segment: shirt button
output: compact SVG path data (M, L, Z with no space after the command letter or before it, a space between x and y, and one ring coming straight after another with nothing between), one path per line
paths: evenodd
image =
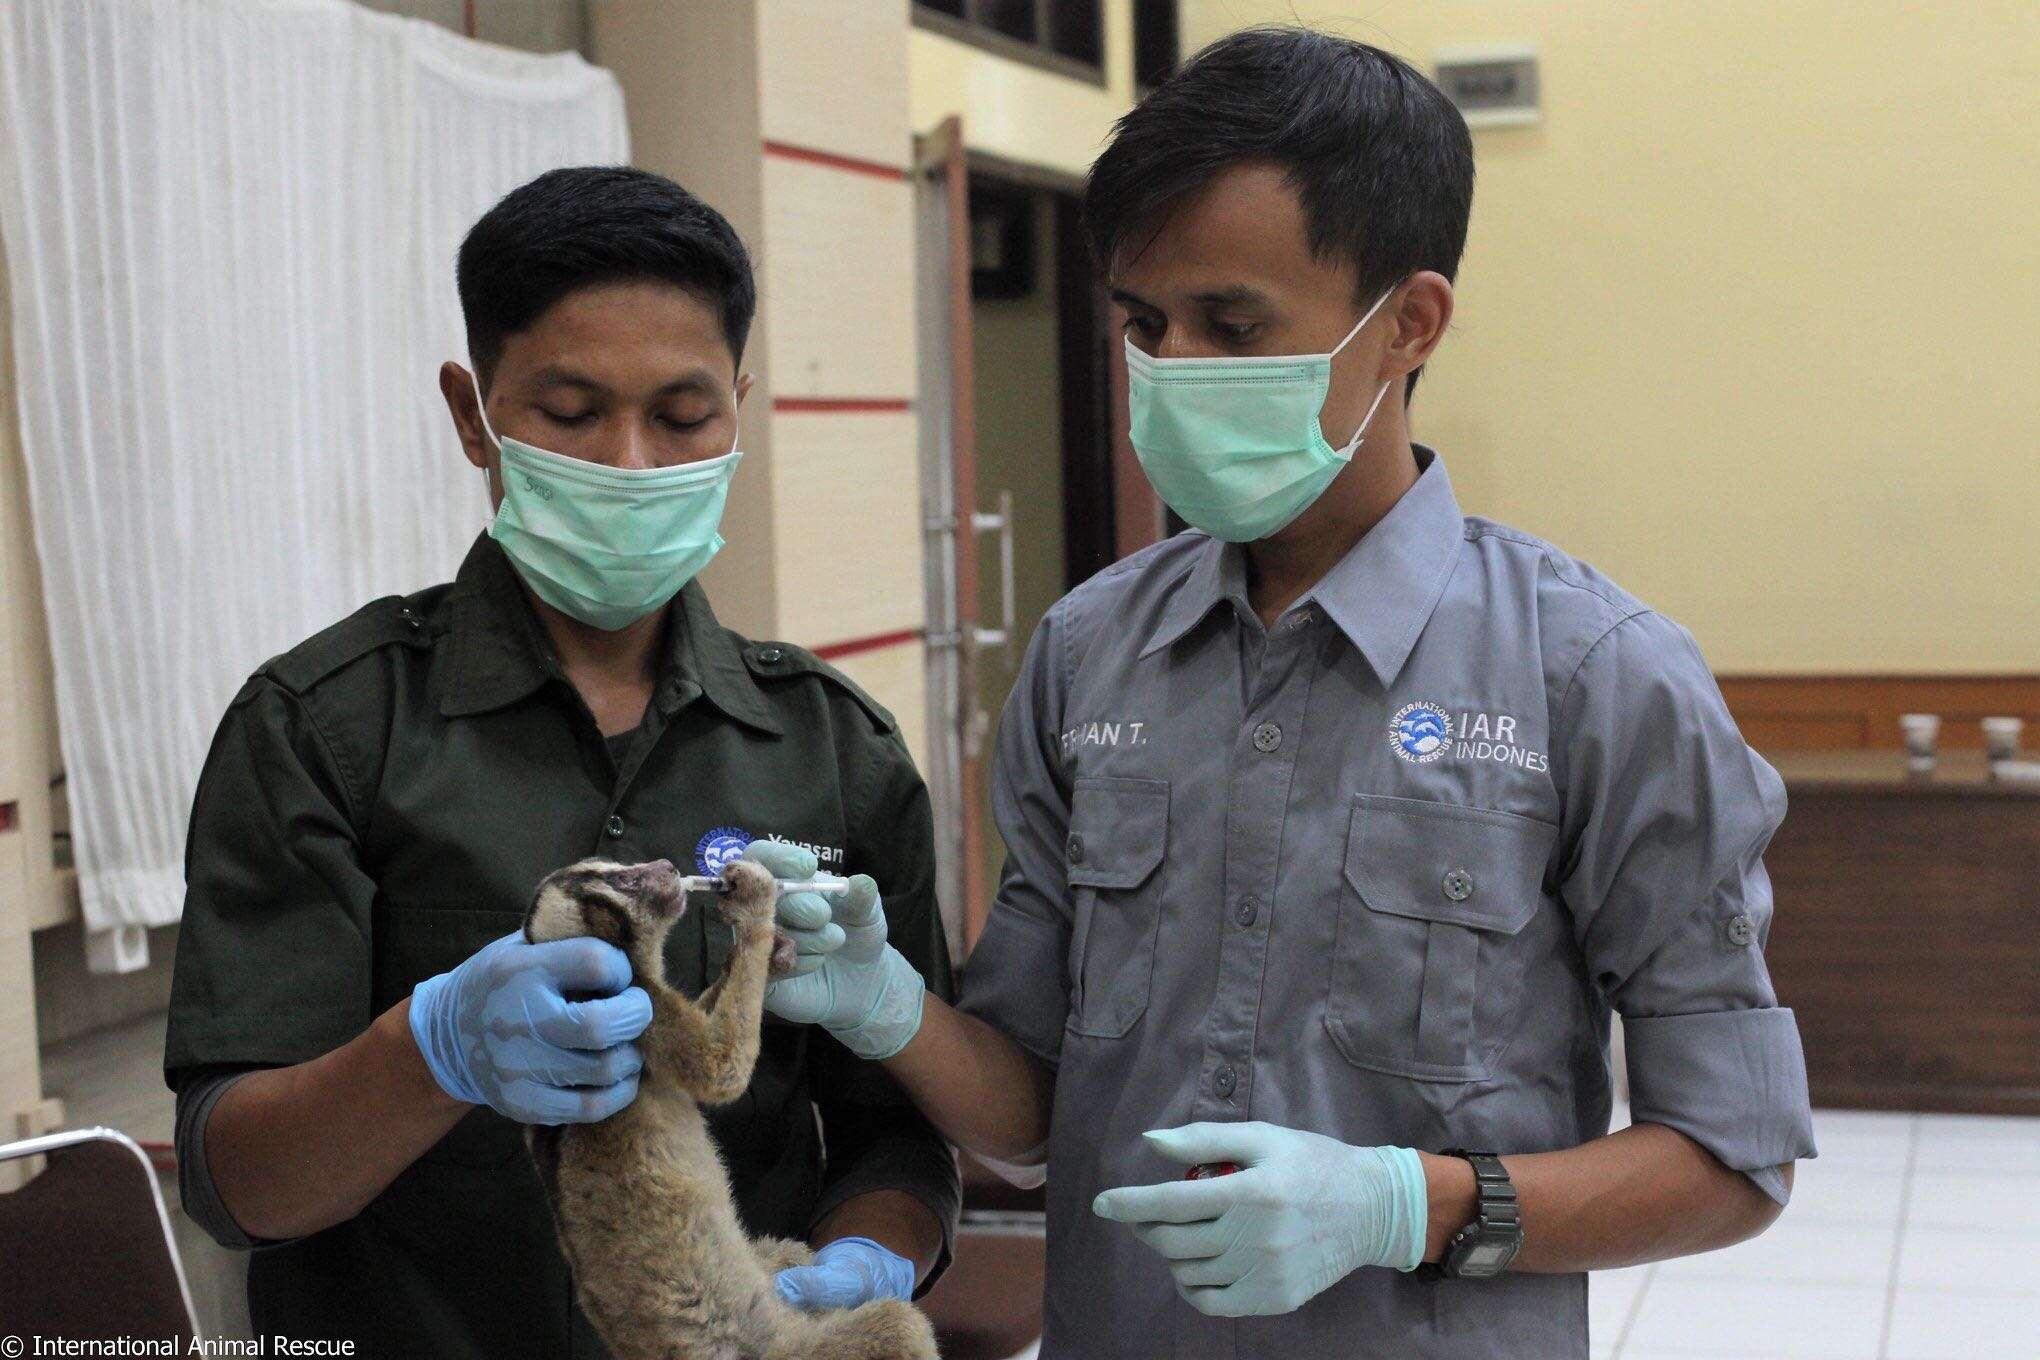
M619 838L624 834L625 828L624 820L618 815L612 814L608 819L606 825L606 833L612 839Z
M1235 1090L1237 1079L1235 1070L1229 1065L1218 1069L1214 1076L1213 1084L1216 1094L1222 1098L1229 1098Z
M1271 753L1279 748L1282 738L1282 733L1279 725L1270 722L1261 724L1255 728L1253 735L1253 743L1257 750L1263 753Z
M1456 902L1465 900L1471 896L1474 890L1474 882L1471 874L1463 868L1454 868L1446 873L1443 880L1443 891L1448 898Z
M759 661L769 664L774 664L781 660L784 654L781 648L775 647L765 647L758 652Z
M1077 834L1072 834L1068 837L1067 846L1067 853L1069 860L1073 863L1081 863L1084 857L1084 844L1081 836Z
M415 631L423 627L423 620L412 610L407 607L399 610L399 617L409 628Z
M1238 923L1241 927L1250 927L1257 918L1258 910L1258 904L1253 896L1247 896L1240 899L1236 907L1235 916Z
M1727 925L1727 934L1730 941L1737 946L1748 946L1756 940L1756 933L1753 922L1748 915L1738 914L1730 919Z

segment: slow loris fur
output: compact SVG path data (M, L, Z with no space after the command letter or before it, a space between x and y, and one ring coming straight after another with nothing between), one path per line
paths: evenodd
M811 1312L788 1305L772 1287L776 1270L812 1263L812 1252L799 1241L747 1237L733 1207L728 1178L700 1109L734 1101L748 1086L758 1052L764 992L776 954L782 968L791 963L791 944L774 932L774 885L768 872L745 860L729 865L721 908L735 935L722 976L693 1001L667 983L663 962L665 937L686 909L671 861L629 865L591 858L557 871L540 884L525 922L525 937L535 943L587 934L622 948L652 1001L653 1019L638 1041L644 1064L635 1100L603 1122L526 1127L526 1137L585 1311L617 1360L936 1360L931 1324L910 1302L878 1299L851 1309Z

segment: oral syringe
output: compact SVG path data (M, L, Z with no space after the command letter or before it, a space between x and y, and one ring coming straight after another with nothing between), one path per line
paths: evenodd
M800 892L812 892L827 895L842 895L848 892L849 882L847 878L829 875L818 875L809 879L774 879L775 896L780 896ZM732 886L720 876L680 876L678 882L684 892L707 892L727 895Z

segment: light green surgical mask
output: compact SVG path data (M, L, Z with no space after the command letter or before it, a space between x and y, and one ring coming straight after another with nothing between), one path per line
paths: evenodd
M1332 449L1321 430L1320 413L1329 387L1332 359L1353 338L1394 290L1383 294L1339 344L1326 354L1158 359L1126 341L1131 443L1155 491L1184 521L1221 539L1240 543L1264 538L1287 526L1315 501L1351 457L1393 379L1385 381L1358 428L1342 448Z
M618 469L548 451L494 434L483 411L484 430L499 448L503 497L488 529L536 595L553 607L596 628L614 632L664 605L715 556L725 542L717 531L733 472L742 456L735 447L726 455L676 466L650 469Z

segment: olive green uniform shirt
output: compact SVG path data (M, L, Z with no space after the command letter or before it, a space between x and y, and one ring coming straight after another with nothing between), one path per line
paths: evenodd
M871 873L883 892L893 942L941 996L953 990L935 897L930 802L891 715L839 673L795 646L748 642L718 625L697 583L674 599L655 693L629 741L610 743L561 669L502 549L484 533L451 584L377 601L257 669L233 699L216 733L195 794L164 1068L173 1091L228 1069L302 1063L349 1041L414 988L520 924L537 882L554 869L588 855L699 866L756 837L810 845L828 873ZM606 1356L580 1309L517 1124L478 1106L352 1219L299 1239L250 1240L249 1309L257 1335L355 1338L362 1356ZM859 1060L822 1030L767 1018L756 1074L742 1099L709 1115L748 1229L798 1238L849 1197L890 1187L920 1198L943 1224L945 1268L960 1201L953 1154L879 1066ZM692 994L719 972L731 939L717 913L696 906L672 932L665 961L670 979Z

